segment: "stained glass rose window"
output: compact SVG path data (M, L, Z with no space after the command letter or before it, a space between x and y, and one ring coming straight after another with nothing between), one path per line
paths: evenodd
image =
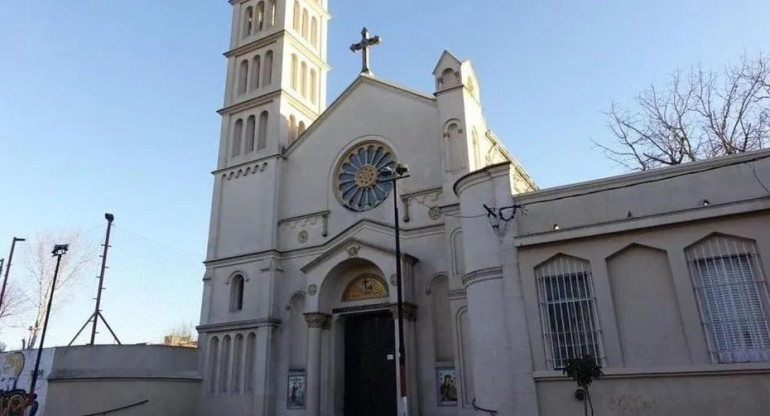
M337 170L336 176L338 197L346 207L355 211L365 211L375 207L387 199L392 187L392 183L381 180L391 175L389 168L395 168L395 156L389 148L383 144L375 142L368 142L353 148L343 157Z

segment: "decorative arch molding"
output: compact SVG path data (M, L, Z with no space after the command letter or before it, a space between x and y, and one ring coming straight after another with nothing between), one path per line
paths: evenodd
M561 258L565 258L564 259L590 263L590 260L576 256L570 255L562 252L558 252L539 263L534 266L535 269L539 268Z
M683 249L686 251L691 249L712 239L721 238L732 240L736 240L744 243L751 244L756 244L756 240L751 238L730 234L719 232L711 232L703 237L688 245Z
M288 296L285 303L286 305L286 310L289 311L292 309L291 305L293 300L300 297L305 298L306 294L304 290L299 290L294 292Z
M341 301L345 302L385 298L390 297L389 284L382 278L374 274L366 273L354 278L348 283L343 292Z
M450 127L455 124L458 126L458 133L462 134L464 130L463 125L463 124L460 120L456 118L454 118L447 120L443 125L442 130L444 137L449 137L450 133Z
M240 270L236 270L229 275L225 282L225 285L230 285L230 284L236 276L242 276L244 280L244 282L248 282L250 279L247 273L244 272Z
M651 246L635 242L633 242L624 246L618 250L617 250L604 258L607 260L614 258L634 248L638 248L656 251L657 252L668 253L667 250L656 247Z
M446 277L448 280L449 276L449 273L445 272L441 271L443 272L438 272L433 274L428 280L426 284L425 290L425 294L427 295L431 295L432 286L436 280L442 277Z

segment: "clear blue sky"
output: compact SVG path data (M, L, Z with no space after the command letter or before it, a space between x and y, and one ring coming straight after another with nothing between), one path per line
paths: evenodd
M221 106L231 10L226 0L187 1L132 0L0 1L0 171L3 180L0 198L0 256L5 258L12 235L32 237L40 230L81 228L98 241L103 233L103 212L112 211L118 219L103 311L125 342L159 341L164 331L178 324L197 322L212 183L220 121L215 111ZM471 1L421 0L364 1L330 0L333 17L329 27L329 101L333 100L357 75L361 59L347 50L364 24L385 40L372 54L376 75L430 93L433 87L431 72L444 47L463 59L471 58L478 73L488 122L543 188L621 173L589 140L608 138L604 113L613 100L625 104L650 83L661 84L672 70L700 64L707 68L719 68L744 53L768 49L770 2L758 0L654 0L635 2L602 0L566 1L475 0ZM65 344L89 314L96 282L86 277L67 306L53 317L49 344ZM0 339L15 347L23 330L0 333Z

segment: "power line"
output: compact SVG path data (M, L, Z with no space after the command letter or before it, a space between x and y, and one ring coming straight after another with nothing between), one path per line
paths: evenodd
M198 253L196 253L165 243L126 229L122 227L115 225L114 228L121 231L134 236L150 242L169 248L196 258L197 259L201 259L205 257Z

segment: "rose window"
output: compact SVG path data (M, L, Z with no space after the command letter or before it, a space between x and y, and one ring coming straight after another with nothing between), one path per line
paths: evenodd
M389 168L395 168L395 158L391 150L383 144L369 142L354 148L348 152L341 162L337 170L337 189L338 197L345 206L355 211L365 211L375 207L384 201L388 196L392 187L391 182L382 180L391 175Z

